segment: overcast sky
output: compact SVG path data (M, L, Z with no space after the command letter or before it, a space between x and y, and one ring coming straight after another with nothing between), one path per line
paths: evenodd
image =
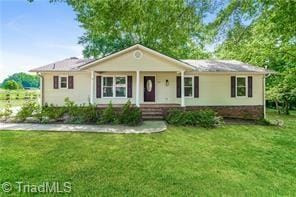
M32 68L40 66L62 59L73 56L82 57L82 46L77 44L78 38L83 34L83 30L79 27L79 23L75 19L75 14L69 6L63 3L48 3L48 0L36 0L32 3L27 2L27 0L0 0L0 82L9 75L18 72L26 72Z

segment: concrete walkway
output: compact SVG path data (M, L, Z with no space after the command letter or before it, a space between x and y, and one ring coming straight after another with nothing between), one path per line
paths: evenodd
M1 131L2 130L7 130L30 131L41 131L76 132L87 132L110 133L152 133L165 131L167 128L166 123L163 121L144 121L142 125L133 127L129 126L117 125L92 125L70 124L43 124L21 123L0 123L0 133Z

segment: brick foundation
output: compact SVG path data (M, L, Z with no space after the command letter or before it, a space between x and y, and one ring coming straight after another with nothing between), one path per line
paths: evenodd
M217 112L219 116L221 116L227 118L234 118L243 119L256 120L260 119L264 117L264 106L262 105L257 105L253 106L186 106L186 110L194 110L211 109Z
M149 108L152 113L155 109L161 109L162 113L158 114L153 114L150 116L155 116L155 118L150 118L153 119L163 119L166 115L169 110L174 109L182 109L190 111L207 109L211 109L217 112L219 116L221 116L225 118L233 118L251 120L256 120L260 119L264 117L264 107L263 105L243 106L187 106L183 108L178 104L161 104L163 105L157 104L150 104L145 105L142 105L141 108ZM114 105L115 110L121 110L122 105ZM98 108L103 109L107 107L107 105L99 105ZM161 117L157 118L159 117L157 116L163 116Z

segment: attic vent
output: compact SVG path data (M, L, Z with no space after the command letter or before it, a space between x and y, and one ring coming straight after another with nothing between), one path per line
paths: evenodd
M136 50L133 54L136 59L141 59L143 55L143 54L140 50Z

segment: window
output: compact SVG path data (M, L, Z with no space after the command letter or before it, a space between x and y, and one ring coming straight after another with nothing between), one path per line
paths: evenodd
M236 80L237 88L236 86L237 90L237 97L243 97L247 95L246 92L247 89L246 84L246 77L237 77Z
M103 97L113 97L113 77L103 77Z
M126 76L105 76L107 77L103 77L103 97L126 97L127 91L127 85Z
M116 80L115 87L116 97L126 97L126 77L115 77L115 82Z
M66 76L62 76L61 78L60 76L60 88L67 88L67 77Z
M184 77L184 96L187 97L192 97L193 95L193 77Z

